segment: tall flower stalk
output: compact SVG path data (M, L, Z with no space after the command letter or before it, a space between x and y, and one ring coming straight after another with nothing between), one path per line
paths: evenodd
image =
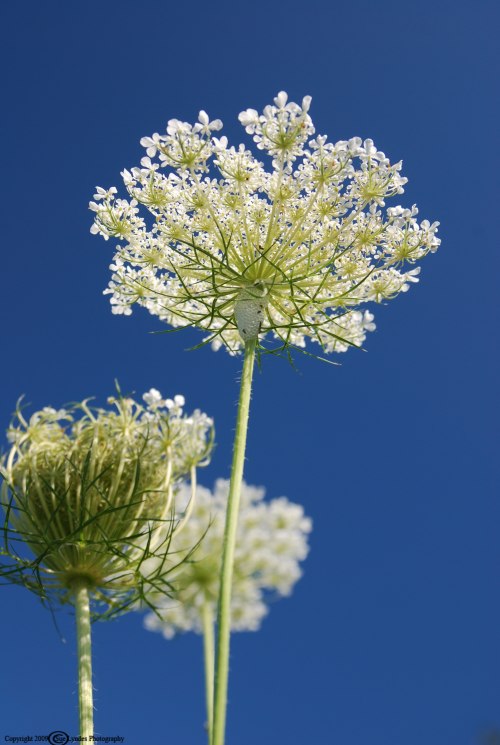
M439 247L438 222L417 221L418 208L385 207L386 199L402 194L407 180L401 174L402 162L391 163L370 139L353 138L329 144L325 135L316 135L309 113L311 98L307 95L299 106L282 91L260 114L252 108L239 114L240 121L257 146L272 158L270 171L242 144L229 148L227 138L213 136L223 127L220 120L211 121L204 110L195 124L170 119L166 132L141 139L147 153L139 166L122 172L129 199L118 198L116 188L98 188L90 205L96 216L90 232L118 240L109 288L113 313L129 315L136 303L175 328L196 326L207 332L202 343L211 343L215 349L224 346L232 355L244 351L244 364L239 403L221 579L213 738L212 745L223 745L229 646L227 617L231 588L231 568L244 457L253 365L256 352L302 349L311 341L327 354L363 345L367 332L375 330L373 313L365 305L392 299L418 281L416 262ZM141 205L153 216L149 223L141 213Z
M87 581L76 581L73 588L77 635L78 676L79 680L79 720L81 736L88 737L93 734L93 704L92 671L91 622L89 591Z
M213 735L214 690L215 666L215 640L214 625L215 619L209 603L205 598L202 607L203 642L204 650L204 662L205 684L207 722L207 729L210 743Z
M144 395L145 406L122 396L109 400L115 408L110 410L93 407L86 401L58 411L48 407L35 413L27 420L20 408L8 433L11 447L2 464L2 505L5 511L3 560L0 566L0 574L5 580L22 584L39 595L44 602L74 605L75 610L78 658L80 733L85 739L93 735L91 619L108 618L131 609L144 597L145 590L152 587L165 593L170 591L169 571L178 564L178 558L170 556L169 548L173 536L182 530L193 507L197 467L208 460L212 443L212 421L198 410L188 417L183 412L183 396L164 401L155 389ZM176 509L174 492L179 479L191 478L191 497L180 514Z
M230 484L227 507L220 580L217 644L215 677L213 725L211 741L212 745L223 745L227 705L231 619L231 597L235 546L237 531L241 489L243 477L253 372L255 359L256 337L247 341L245 345L243 369L240 387Z

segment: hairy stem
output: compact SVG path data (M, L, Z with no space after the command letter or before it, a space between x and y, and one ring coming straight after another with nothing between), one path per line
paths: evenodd
M213 732L210 745L224 745L227 702L231 616L231 597L234 555L244 463L254 362L257 338L246 341L236 425L231 476L227 508L220 581L220 594L219 599L215 683Z
M91 631L89 598L88 587L84 582L75 585L74 591L76 618L79 689L79 711L80 735L87 738L93 735L93 705L92 672Z
M207 600L205 602L202 611L203 629L204 657L206 700L208 738L210 742L212 736L213 722L214 679L215 653L214 619L211 607Z

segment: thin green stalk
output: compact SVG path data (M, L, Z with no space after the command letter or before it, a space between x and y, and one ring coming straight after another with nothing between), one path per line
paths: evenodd
M79 710L80 736L89 738L93 734L93 705L92 672L91 630L89 596L87 584L83 583L76 584L74 590L77 633L77 642L79 689Z
M215 643L214 622L212 610L209 603L206 600L202 609L203 631L205 680L206 698L207 720L208 738L210 742L212 736L213 722L214 679L215 653Z
M257 340L253 339L247 342L245 346L243 370L242 374L235 435L231 476L226 517L220 581L220 590L218 616L214 706L214 718L211 745L224 745L227 702L231 616L231 597L234 555L244 463L253 373Z

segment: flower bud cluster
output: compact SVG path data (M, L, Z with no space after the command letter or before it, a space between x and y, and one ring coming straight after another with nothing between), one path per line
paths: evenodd
M44 597L52 591L66 599L75 583L84 582L92 592L109 604L137 590L137 583L144 580L140 568L149 556L164 554L178 523L174 510L173 492L178 481L192 476L194 468L208 461L213 439L213 422L199 410L188 416L183 412L184 400L182 396L164 400L159 392L153 389L144 395L145 405L121 395L107 399L113 409L95 408L87 401L59 410L47 407L26 419L20 408L7 434L11 447L3 462L2 502L6 513L5 530L12 556L38 579L32 582L25 571L26 584Z

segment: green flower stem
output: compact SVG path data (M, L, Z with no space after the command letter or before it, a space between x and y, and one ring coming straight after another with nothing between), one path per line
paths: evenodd
M79 685L79 709L80 735L86 737L93 735L93 705L92 672L91 631L89 596L87 584L83 583L75 584L74 593L76 617Z
M234 554L245 453L253 372L257 339L253 339L246 342L236 425L231 476L226 518L221 571L216 659L213 732L210 745L224 745L227 701L231 616L231 596Z
M207 719L207 728L210 742L212 736L213 722L214 677L215 655L215 644L214 621L212 610L209 603L205 602L202 609L203 631L205 679Z

